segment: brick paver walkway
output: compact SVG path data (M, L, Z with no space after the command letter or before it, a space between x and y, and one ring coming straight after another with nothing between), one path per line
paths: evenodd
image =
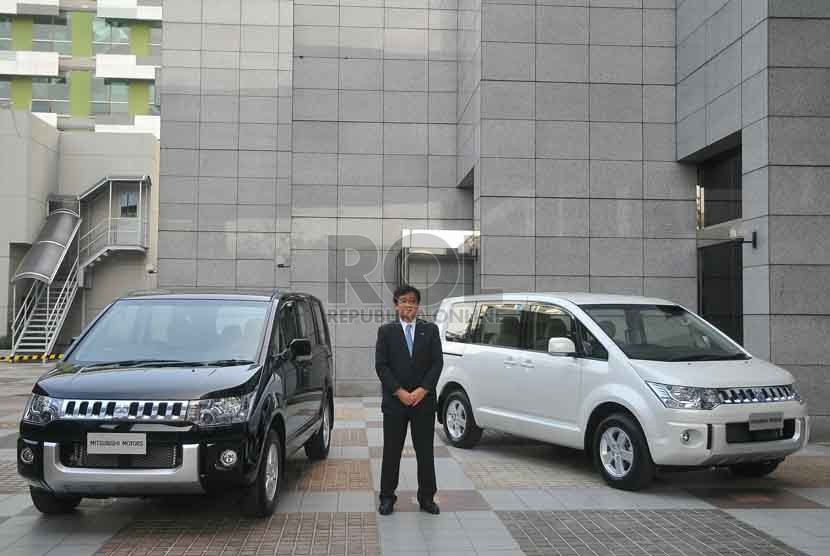
M449 554L454 555L668 556L705 555L757 556L830 555L830 447L813 445L807 453L791 458L770 477L758 480L737 480L726 471L660 474L652 489L632 494L605 487L583 454L508 435L487 432L479 446L469 451L447 447L437 425L434 440L441 516L418 513L415 455L409 440L404 450L396 514L384 518L375 512L382 450L382 417L378 398L336 399L335 427L330 457L326 461L308 462L302 450L289 456L277 513L268 520L244 519L239 512L241 493L184 498L84 500L76 514L45 519L31 506L25 483L16 475L15 452L17 422L34 378L44 370L39 366L0 366L0 524L0 555L122 555L126 556L301 555Z

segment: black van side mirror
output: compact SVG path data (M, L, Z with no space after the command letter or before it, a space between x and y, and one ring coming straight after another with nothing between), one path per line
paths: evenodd
M311 343L308 339L302 338L296 338L289 343L289 350L292 358L298 361L304 361L311 358Z

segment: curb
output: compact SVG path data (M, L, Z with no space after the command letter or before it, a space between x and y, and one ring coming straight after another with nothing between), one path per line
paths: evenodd
M63 354L54 354L40 355L26 355L4 356L0 356L0 363L36 362L42 361L40 362L59 360L63 358Z

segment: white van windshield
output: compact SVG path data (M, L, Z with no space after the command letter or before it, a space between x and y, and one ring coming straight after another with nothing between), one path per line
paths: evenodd
M740 359L749 359L747 355L704 320L676 305L648 305L594 304L580 306L621 349L631 359L662 361L706 361Z

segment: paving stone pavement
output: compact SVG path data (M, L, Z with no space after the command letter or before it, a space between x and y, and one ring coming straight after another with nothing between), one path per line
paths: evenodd
M40 365L0 365L0 556L167 555L462 555L659 556L714 555L749 556L830 556L830 446L814 445L788 461L769 478L739 481L726 472L661 473L651 489L637 494L606 488L582 453L490 431L473 451L448 447L438 426L434 438L441 516L430 516L416 511L416 465L410 439L406 441L396 513L385 518L375 513L382 446L382 417L378 398L341 398L336 400L335 429L329 460L310 463L301 451L289 457L277 513L269 519L253 520L240 516L241 494L166 498L85 500L73 515L46 518L31 506L25 483L16 475L15 448L18 420L34 379L47 368Z

